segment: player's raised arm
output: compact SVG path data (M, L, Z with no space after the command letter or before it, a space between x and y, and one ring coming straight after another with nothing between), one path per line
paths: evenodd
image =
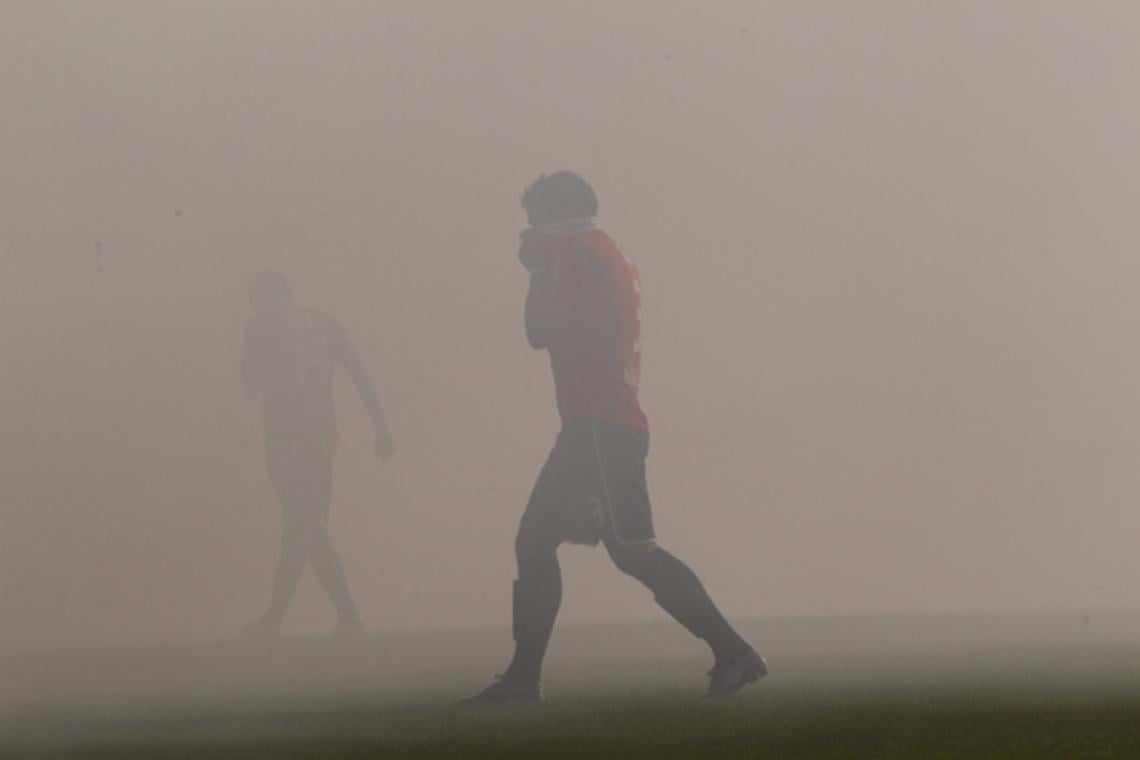
M564 310L557 300L558 269L562 253L551 242L537 235L523 233L520 246L519 259L530 274L529 287L524 310L524 321L527 340L534 349L542 350L549 346L551 334L555 330Z
M342 325L331 317L329 324L337 350L339 361L352 380L359 396L369 415L375 429L375 450L382 461L388 461L395 452L395 448L375 387L354 346Z
M528 341L534 349L547 349L556 343L566 346L595 338L599 320L604 319L609 287L588 250L580 250L580 244L555 236L537 232L524 234L519 257L531 274L525 309L525 324Z

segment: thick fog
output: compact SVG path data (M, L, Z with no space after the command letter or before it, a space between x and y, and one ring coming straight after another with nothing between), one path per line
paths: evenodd
M279 510L265 472L259 404L242 397L238 370L250 277L268 267L288 274L298 301L338 316L376 383L400 451L386 466L373 457L369 422L346 377L336 387L341 436L330 526L366 624L374 630L509 624L516 521L558 426L546 356L526 346L521 319L527 276L516 259L522 189L541 172L575 169L598 190L602 225L640 265L644 292L642 400L654 430L649 475L659 539L692 564L730 617L937 610L1136 607L1140 524L1140 259L1140 108L1140 7L1126 2L339 2L0 2L0 410L0 645L234 636L263 609L280 538ZM661 619L649 593L613 570L603 550L564 548L565 622ZM286 622L294 633L327 631L335 615L307 576Z

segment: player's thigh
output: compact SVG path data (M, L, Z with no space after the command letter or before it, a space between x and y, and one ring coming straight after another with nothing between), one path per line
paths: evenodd
M559 517L567 495L569 474L563 452L555 447L537 477L518 527L515 543L516 555L520 562L531 556L547 554L554 551L565 539Z
M272 441L267 448L267 465L271 481L280 502L285 523L296 525L308 524L313 521L322 522L327 518L331 497L333 465L333 449L323 442L303 439Z
M656 538L646 473L646 459L648 451L648 435L645 431L613 425L598 424L595 441L605 520L602 538L612 555L623 547L635 547L628 551L619 551L619 556L639 556L648 550L635 548L655 545Z

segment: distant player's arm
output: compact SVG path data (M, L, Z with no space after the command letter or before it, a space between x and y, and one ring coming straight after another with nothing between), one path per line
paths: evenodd
M352 380L359 396L369 415L374 427L376 452L385 462L394 452L394 446L375 387L354 346L343 327L335 320L330 320L330 328L333 333L334 343L337 347L338 360Z

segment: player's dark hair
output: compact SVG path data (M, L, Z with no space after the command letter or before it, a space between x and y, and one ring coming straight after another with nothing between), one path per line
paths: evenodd
M284 274L273 270L266 270L259 273L252 278L248 287L248 293L251 303L262 295L281 293L290 294L291 289L288 279Z
M548 175L541 175L524 190L521 199L521 205L530 215L542 218L557 217L572 218L597 216L598 210L597 196L591 186L578 174L568 171L561 171Z

